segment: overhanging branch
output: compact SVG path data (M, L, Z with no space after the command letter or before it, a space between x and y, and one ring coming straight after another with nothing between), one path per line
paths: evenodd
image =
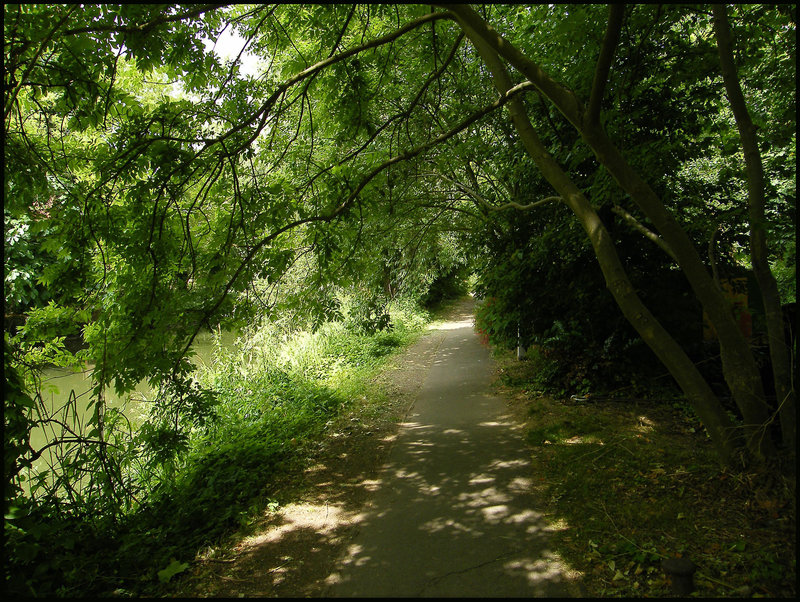
M248 138L231 152L236 153L253 142L264 128L271 108L275 103L289 88L328 67L367 50L392 42L403 35L426 23L440 19L449 19L453 17L447 12L438 12L424 15L391 33L318 62L312 65L283 82L261 106L242 122L215 140L207 141L206 148L227 138L258 121L256 129Z
M353 205L361 192L375 177L393 165L413 158L453 137L488 114L503 106L522 92L534 89L533 83L527 81L516 85L506 91L494 102L469 116L453 128L426 143L388 159L368 173L342 203L327 214L311 216L295 220L279 228L264 238L250 249L226 285L218 300L207 310L184 347L181 357L185 356L203 325L220 307L247 265L251 262L258 252L284 233L303 225L318 222L327 223L346 213Z
M149 22L139 25L122 26L118 25L96 25L66 30L63 35L73 35L85 33L117 32L122 33L139 34L146 33L159 26L168 23L180 21L184 19L198 17L206 12L216 10L227 6L231 3L223 3L221 4L212 4L202 5L198 7L178 14L166 16L162 16Z
M616 214L620 216L632 227L657 245L673 259L677 262L677 259L674 253L668 244L657 234L647 228L632 215L619 205L615 205L611 208Z
M443 174L435 174L439 177L449 181L455 185L460 190L465 193L478 203L486 207L492 211L501 211L509 208L513 208L519 210L528 210L549 202L558 201L563 199L559 196L551 196L527 204L523 204L512 201L499 205L494 204L487 200L475 190Z

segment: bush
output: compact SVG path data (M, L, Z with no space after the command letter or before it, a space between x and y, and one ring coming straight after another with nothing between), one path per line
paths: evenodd
M608 289L591 247L582 231L564 208L556 208L548 220L528 215L517 216L514 222L507 225L508 232L493 234L475 291L485 300L476 311L476 326L486 342L509 350L520 344L529 350L536 348L544 373L536 384L544 391L560 395L593 392L609 392L625 388L642 386L666 370L624 317ZM679 272L671 270L664 254L655 247L642 252L634 235L624 224L616 224L613 212L601 209L602 216L621 256L625 258L633 284L648 282L638 293L656 317L691 354L696 361L703 359L701 320L702 312Z
M93 498L70 500L75 511L66 516L54 498L38 504L22 496L18 488L6 488L6 592L22 596L77 595L108 595L122 585L129 593L146 594L156 592L160 582L181 571L202 545L209 545L251 519L254 514L272 502L278 476L305 462L310 444L318 440L333 418L363 393L366 384L383 357L411 341L428 317L406 301L395 301L385 307L394 329L350 328L344 321L326 322L313 331L293 331L290 324L265 321L244 333L232 350L219 348L215 361L195 373L195 382L182 382L176 391L178 402L187 395L205 395L201 415L175 415L182 421L180 431L169 430L163 413L150 416L155 420L124 444L126 452L138 462L118 465L132 472L118 482L135 488L135 497L116 515L83 506ZM29 400L20 396L6 420L7 433L20 431L18 423ZM10 481L9 467L17 460L15 447L6 464L6 481ZM23 431L14 435L14 445L24 447Z

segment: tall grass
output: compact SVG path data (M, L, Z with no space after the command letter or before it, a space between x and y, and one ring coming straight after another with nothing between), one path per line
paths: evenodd
M289 324L266 321L245 330L232 348L219 347L215 359L208 365L199 369L196 376L199 384L215 392L217 400L215 418L190 437L189 450L172 480L162 484L151 508L159 528L180 536L181 540L196 547L247 521L253 510L270 503L276 476L302 464L307 456L307 445L317 440L337 414L361 400L371 378L387 356L411 342L421 331L428 318L424 313L408 304L394 303L388 307L392 328L370 333L356 327L346 314L342 320L323 324L315 331L292 331ZM192 551L190 546L180 552L184 556Z
M218 401L216 417L211 428L197 434L193 442L202 447L217 438L225 439L241 429L268 428L275 431L271 436L283 440L296 440L311 434L353 399L353 392L362 389L364 382L389 354L411 342L427 322L427 314L407 303L395 302L388 307L392 325L390 329L369 333L354 326L345 316L342 320L324 323L315 331L294 331L285 323L265 321L245 330L231 349L219 346L214 362L198 370L197 377L200 384L216 392Z
M397 303L387 306L392 328L376 331L365 330L346 310L341 320L323 324L313 332L296 330L286 322L265 320L244 330L232 348L218 345L216 358L195 373L198 384L214 393L213 417L191 431L183 451L166 465L139 477L143 485L136 509L113 523L56 525L57 509L47 518L50 526L40 525L41 535L18 533L12 583L7 580L7 591L24 595L145 595L157 592L159 585L185 569L201 547L213 544L273 502L279 479L309 459L310 443L317 441L339 413L364 401L371 380L387 356L411 342L430 318L411 304Z

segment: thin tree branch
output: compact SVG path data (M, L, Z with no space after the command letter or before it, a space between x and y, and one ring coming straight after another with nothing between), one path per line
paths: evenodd
M256 139L265 125L270 109L281 95L291 87L327 67L362 52L393 41L401 36L430 21L441 19L452 19L452 14L445 12L426 14L391 33L318 62L308 67L285 81L275 91L262 105L241 123L218 138L207 142L205 146L210 146L230 136L259 120L256 130L249 138L230 152L237 153Z
M232 3L202 5L201 6L185 12L167 16L163 16L141 25L120 26L116 25L98 25L72 29L64 31L64 35L73 35L85 33L113 32L126 33L146 33L159 26L164 24L184 20L182 19L197 17L206 12L219 9L227 6Z
M719 225L712 233L709 241L708 250L709 261L712 271L712 275L715 283L721 288L721 282L719 274L719 271L716 259L716 237L720 230Z
M599 119L600 108L609 73L619 39L624 16L625 5L613 3L609 5L609 15L607 29L603 41L600 54L596 65L590 97L584 118L587 123L597 123Z
M41 43L34 57L32 58L25 71L18 81L16 86L5 103L4 112L4 120L8 120L9 115L19 93L27 78L35 66L37 61L46 48L53 37L56 33L78 7L75 5L69 9L67 13L62 18L51 30L46 37Z
M353 4L342 28L341 29L336 41L328 57L329 58L333 56L338 48L342 40L356 9L356 4Z
M631 226L657 245L673 259L677 262L677 259L674 253L668 244L657 234L647 228L632 215L620 206L615 204L612 209L616 214L620 216Z
M519 210L528 210L549 202L558 201L563 199L559 196L550 196L524 205L513 201L509 201L501 205L496 205L487 200L476 191L462 183L455 180L443 174L438 174L438 177L448 180L473 199L493 211L501 211L509 208L513 208Z

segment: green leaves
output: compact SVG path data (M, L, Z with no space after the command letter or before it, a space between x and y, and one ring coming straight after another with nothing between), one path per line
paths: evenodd
M491 209L509 201L524 204L552 196L502 110L487 115L444 143L430 143L497 98L484 67L456 23L443 17L376 44L432 9L421 5L81 5L5 5L5 281L7 306L24 325L15 362L76 362L65 349L65 336L95 365L95 406L107 385L126 392L144 378L161 387L153 417L136 442L117 440L109 456L122 465L140 451L177 470L193 433L211 427L219 417L219 401L210 390L193 386L186 350L199 330L225 322L283 315L293 323L319 327L328 317L348 317L348 328L360 334L330 357L306 364L308 372L323 371L346 358L367 366L396 345L385 302L402 297L434 301L477 269L479 291L496 305L482 308L481 325L498 342L542 343L542 381L563 392L629 385L625 367L641 369L649 357L618 317L584 234L562 205L546 204L524 213ZM725 109L706 16L690 6L630 6L601 107L602 124L630 161L668 203L669 210L702 250L716 231L721 264L734 262L746 240L745 189L733 118ZM741 79L761 129L768 180L770 233L778 243L772 260L791 299L794 268L794 28L788 14L765 6L733 7ZM561 113L531 93L523 104L548 151L599 211L637 286L680 337L691 331L696 312L669 260L609 211L619 204L648 226ZM586 100L605 27L607 8L593 5L495 6L485 8L490 20L510 41ZM337 408L337 398L268 370L254 387L257 369L247 378L223 380L224 401L243 426L260 425L265 406L279 398L296 402L281 425L296 429ZM235 30L263 67L254 78L205 48L224 30ZM330 66L299 79L306 67L327 60ZM98 420L85 432L105 437ZM342 303L342 290L358 301ZM371 330L384 338L364 339ZM19 416L31 409L20 401Z
M181 563L173 558L168 566L161 570L157 573L160 583L168 583L174 576L183 572L189 567L189 563Z

